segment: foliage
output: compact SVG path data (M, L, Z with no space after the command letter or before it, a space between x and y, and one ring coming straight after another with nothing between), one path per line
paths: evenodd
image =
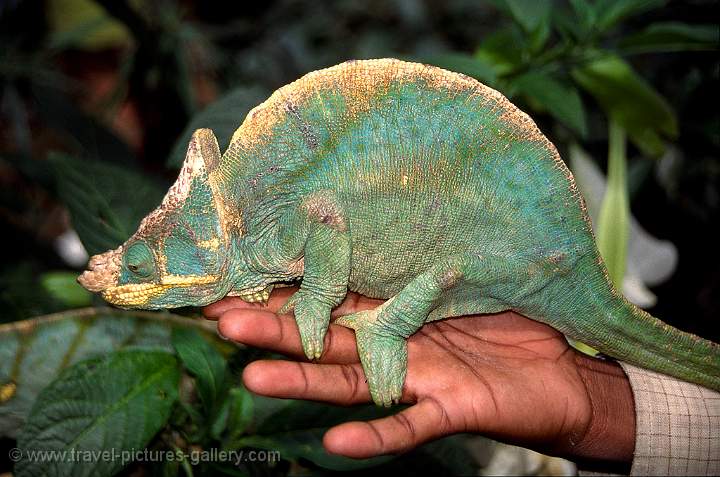
M201 322L163 313L134 312L129 313L107 308L85 308L8 324L0 326L0 388L7 386L14 388L12 399L0 399L0 436L16 437L37 395L66 368L85 360L96 359L119 350L135 350L172 352L171 337L173 329L199 329L210 339L207 327L203 328ZM227 355L234 349L224 342L216 342L223 355Z
M69 368L39 394L18 439L18 447L25 450L84 451L94 452L115 449L121 452L144 447L164 425L177 398L179 375L174 355L159 351L121 351L102 358L84 361ZM21 459L14 469L17 476L70 475L112 475L122 468L121 460L99 460L87 463L70 458L49 464L39 459Z
M637 192L652 179L650 161L628 157L658 158L675 141L699 159L653 184L684 217L699 217L691 224L713 224L719 168L703 155L720 147L717 118L706 96L717 90L717 65L698 55L717 51L718 25L690 23L710 8L700 2L696 11L665 0L459 1L440 5L422 1L359 3L349 0L326 3L279 0L263 7L231 2L210 6L203 3L93 0L21 0L0 5L0 215L8 244L0 250L4 266L0 273L0 322L25 320L0 326L0 434L24 447L88 450L146 448L171 452L177 459L160 463L110 463L42 469L42 473L108 475L135 470L166 475L286 475L291 471L320 473L369 467L393 473L475 473L475 464L455 437L428 445L404 457L354 461L326 454L320 437L332 425L352 419L368 419L386 412L369 406L346 408L253 396L238 383L244 365L262 353L230 346L188 317L90 308L42 318L28 317L100 303L74 283L75 270L57 255L55 238L71 224L90 254L118 246L160 200L182 161L190 134L198 127L211 127L224 148L236 126L270 91L308 71L352 58L394 56L416 59L468 74L498 89L531 114L556 145L580 143L597 157L604 156L610 136L609 181L598 240L615 282L622 274L631 182ZM262 449L281 450L280 462L200 463L190 460L192 451ZM708 261L699 236L688 239L691 251ZM17 475L41 474L37 467L23 463L16 467ZM683 279L701 289L713 278ZM702 186L680 187L687 176ZM686 317L687 300L675 300ZM79 408L87 421L72 419ZM671 223L666 230L683 230Z
M551 2L525 2L498 0L493 3L512 18L513 22L488 35L481 43L473 55L450 55L438 58L441 65L456 69L487 82L539 113L548 113L580 139L587 138L587 114L581 90L593 97L601 109L627 131L631 140L646 154L657 156L663 152L663 139L677 137L677 119L668 102L621 57L630 53L690 50L713 50L718 46L715 26L659 23L650 25L643 31L619 38L612 34L620 21L666 4L665 0L598 1L576 0L557 8L551 6Z
M164 313L125 312L99 308L87 308L0 327L0 436L18 437L17 445L27 456L36 451L54 451L58 461L50 463L22 458L15 468L16 475L113 475L132 462L138 451L147 445L158 455L173 455L175 459L152 463L167 473L178 473L173 464L180 464L186 474L251 472L256 465L268 466L267 473L285 474L287 460L306 462L305 466L339 470L352 470L391 463L392 457L356 460L326 454L321 444L322 435L331 426L349 419L370 419L385 415L390 411L367 405L348 409L316 403L255 397L237 383L237 375L254 353L231 346L217 337L203 322ZM448 472L473 469L470 459L456 439L419 450L401 460L428 459ZM238 462L238 453L229 461L202 459L200 452L212 450L229 452L250 449L268 449L271 460ZM439 453L452 453L457 460L439 463L434 460ZM90 458L103 452L115 452L116 458Z

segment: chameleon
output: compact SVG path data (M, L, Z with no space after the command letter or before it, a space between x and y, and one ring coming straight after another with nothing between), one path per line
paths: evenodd
M78 282L114 305L126 308L160 309L209 304L229 295L251 302L266 302L273 288L299 282L299 287L279 313L293 312L307 359L320 359L332 309L341 303L348 290L386 301L375 309L338 317L335 323L354 329L360 359L374 403L385 406L399 402L407 372L407 339L428 321L511 310L541 322L616 359L720 390L720 345L674 328L628 302L612 284L597 248L583 198L554 145L541 132L531 118L500 93L467 76L432 66L393 59L351 61L310 73L274 92L266 101L248 112L223 154L211 129L198 129L192 136L180 174L158 207L142 220L136 232L120 247L92 257Z

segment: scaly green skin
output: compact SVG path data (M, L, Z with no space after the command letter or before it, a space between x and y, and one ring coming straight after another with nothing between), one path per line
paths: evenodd
M720 390L720 351L718 345L672 328L630 304L612 287L597 250L583 202L568 171L555 150L530 119L498 93L469 78L432 67L393 60L353 61L311 74L282 89L248 115L222 158L212 132L199 129L191 142L183 172L161 205L120 249L95 257L80 282L119 306L153 308L207 304L231 293L253 302L266 299L273 285L302 278L300 289L284 308L294 311L307 357L320 358L331 311L350 290L389 301L376 309L343 317L336 322L355 329L359 352L374 402L385 406L400 399L406 368L406 339L428 321L461 315L516 310L618 359Z

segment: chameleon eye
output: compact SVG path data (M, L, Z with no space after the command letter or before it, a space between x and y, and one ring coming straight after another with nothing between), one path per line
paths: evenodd
M148 246L143 242L136 242L128 248L124 256L124 263L127 269L135 275L141 278L147 278L154 274L154 260L153 255Z

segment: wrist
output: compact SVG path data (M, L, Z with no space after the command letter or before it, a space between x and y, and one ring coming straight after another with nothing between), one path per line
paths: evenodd
M635 406L631 387L628 378L620 366L614 361L598 359L578 354L575 359L579 376L585 388L590 412L578 433L579 439L572 444L571 453L574 459L580 463L583 468L599 468L606 471L610 468L627 472L633 457L635 442Z

